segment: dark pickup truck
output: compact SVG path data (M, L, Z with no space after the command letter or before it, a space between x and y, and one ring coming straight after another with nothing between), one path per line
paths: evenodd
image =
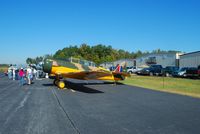
M162 75L162 66L160 65L151 65L149 68L145 68L139 71L138 70L136 74L141 75L150 75L151 76L155 75L159 76L157 75Z
M200 77L200 66L196 67L198 68L192 67L188 68L186 71L186 77L192 78L196 78Z
M172 66L166 66L166 67L162 69L162 74L167 77L170 76L171 76L180 69L178 68L180 67Z

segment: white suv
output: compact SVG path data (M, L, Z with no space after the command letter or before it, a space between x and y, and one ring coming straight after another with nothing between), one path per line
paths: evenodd
M135 67L137 66L133 66L128 68L127 69L127 73L131 73L129 74L135 73L140 70L142 69L140 68Z

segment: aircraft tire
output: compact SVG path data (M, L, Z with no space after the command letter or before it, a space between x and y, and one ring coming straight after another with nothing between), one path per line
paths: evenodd
M61 89L63 89L65 87L65 83L63 81L59 81L58 83L58 87Z

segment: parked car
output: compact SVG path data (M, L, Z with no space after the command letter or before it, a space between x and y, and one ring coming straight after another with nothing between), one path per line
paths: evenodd
M166 66L166 67L162 69L162 74L167 77L170 76L172 76L174 73L175 72L179 70L179 67L173 66Z
M200 78L200 65L196 68L198 68L198 74Z
M152 65L148 68L145 68L137 72L138 75L150 75L151 76L155 75L159 76L157 75L162 75L162 65Z
M135 73L143 69L141 68L139 68L135 66L131 66L133 67L127 67L127 73L131 73L129 74Z
M113 66L109 67L110 72L111 71L113 71L117 68L114 66Z
M156 76L161 75L162 75L162 69L163 69L162 65L151 65L150 67L151 69L150 74L154 73L152 74L154 75L158 75Z
M143 69L136 72L137 75L152 75L154 74L150 74L150 70L152 69L148 68L143 68Z
M198 68L194 67L189 67L191 68L186 69L186 77L193 78L198 78L199 76L198 72L199 72Z
M190 78L196 78L200 77L200 73L198 72L200 72L200 68L192 67L184 67L180 69L179 70L174 72L174 74L171 74L175 77Z
M172 76L175 77L186 77L186 70L189 68L187 67L183 67L173 73Z

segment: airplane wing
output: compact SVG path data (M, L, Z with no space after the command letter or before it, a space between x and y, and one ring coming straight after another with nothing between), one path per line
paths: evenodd
M59 72L56 72L55 75L60 76L64 78L71 78L83 80L96 80L94 79L99 80L113 80L117 81L119 80L123 80L126 78L124 77L129 77L130 75L126 73L120 72L112 72L96 71L82 71L80 72L61 72L63 73Z

